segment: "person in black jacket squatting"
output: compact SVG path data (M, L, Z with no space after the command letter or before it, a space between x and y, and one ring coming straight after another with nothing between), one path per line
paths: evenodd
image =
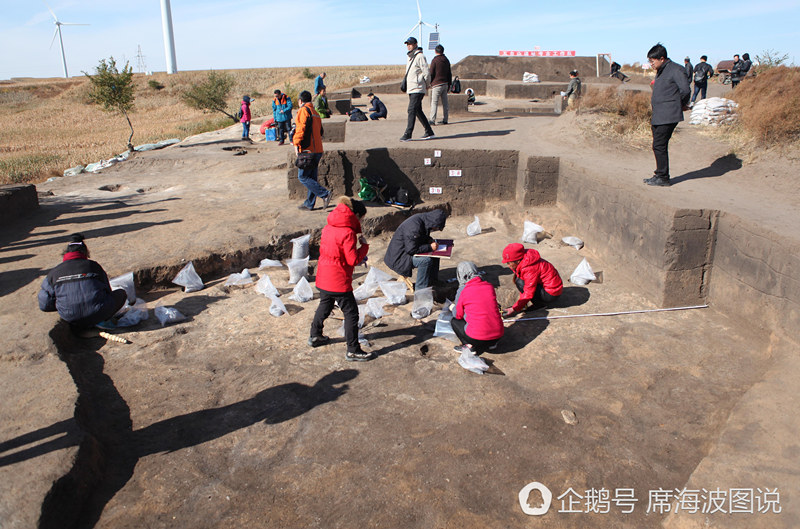
M114 327L109 321L125 304L128 294L122 289L112 290L106 273L98 263L89 259L89 250L84 242L84 236L80 233L71 235L71 241L62 254L62 262L46 275L38 295L39 309L46 312L57 311L60 317L67 322L76 331L87 329L96 326L103 328Z

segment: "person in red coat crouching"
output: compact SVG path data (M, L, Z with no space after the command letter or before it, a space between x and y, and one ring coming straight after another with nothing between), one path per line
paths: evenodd
M358 341L358 306L353 293L352 282L354 266L365 262L369 248L366 240L363 236L360 221L366 214L366 208L362 202L345 196L340 198L337 207L327 216L327 224L321 232L320 251L316 279L316 287L320 294L320 302L312 323L308 344L313 347L317 347L328 344L331 338L323 335L324 321L330 314L336 302L342 310L345 318L344 328L347 347L346 359L352 361L368 361L374 356L362 350Z
M504 329L494 288L492 284L485 281L480 277L474 263L468 261L460 262L457 268L457 274L460 284L464 279L464 286L457 296L455 314L451 322L452 329L462 343L462 347L455 347L456 351L463 352L465 347L475 354L479 354L495 347L498 341L504 335Z
M506 245L502 255L502 263L507 264L514 273L515 285L521 293L519 298L515 304L504 311L504 316L510 316L524 309L527 304L532 301L547 304L557 299L563 291L563 283L556 268L550 263L542 258L537 250L533 249L526 250L522 244L518 243Z

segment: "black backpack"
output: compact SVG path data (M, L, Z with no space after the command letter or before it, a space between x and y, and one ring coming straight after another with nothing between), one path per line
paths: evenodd
M357 108L354 108L349 112L350 116L350 121L367 121L368 119L364 112Z
M243 110L240 108L236 115L236 119L240 121L243 116Z
M457 75L453 80L450 87L450 92L456 94L460 93L461 91L461 84L459 79Z

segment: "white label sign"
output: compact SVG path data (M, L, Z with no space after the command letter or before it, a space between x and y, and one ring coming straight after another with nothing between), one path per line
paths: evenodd
M449 170L449 176L452 177L461 177L462 175L462 171L460 170Z
M443 190L443 188L441 187L430 187L429 190L429 194L442 194Z
M434 153L434 157L439 158L441 157L441 150L435 150Z
M427 166L431 166L432 164L432 159L430 158L424 158L424 165Z

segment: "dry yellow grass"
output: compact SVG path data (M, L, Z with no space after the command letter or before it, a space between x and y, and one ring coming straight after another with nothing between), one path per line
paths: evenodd
M109 158L124 151L129 131L127 124L122 116L105 112L99 107L88 102L88 78L68 79L23 79L0 83L0 184L41 181L51 176L60 176L65 169ZM183 138L196 133L230 125L231 121L220 114L208 114L189 108L180 101L180 93L191 85L205 80L207 71L190 71L173 74L135 75L135 109L131 117L135 132L133 140L134 145L172 138ZM313 80L303 76L304 67L262 69L226 70L235 80L230 102L231 111L235 110L242 95L249 94L256 99L252 107L254 117L271 117L271 95L274 89L299 91L313 88ZM380 66L309 67L311 73L326 71L326 84L331 91L358 85L361 75L367 75L376 83L401 78L404 70L402 65ZM154 79L165 86L158 91L147 84Z

